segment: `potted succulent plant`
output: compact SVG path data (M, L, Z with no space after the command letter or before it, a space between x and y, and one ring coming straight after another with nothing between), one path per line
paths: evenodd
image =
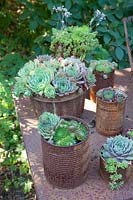
M90 89L90 99L94 102L96 102L96 92L101 89L104 88L109 87L113 87L114 83L114 73L115 69L117 66L118 65L114 62L111 62L107 60L91 60L90 63L90 67L94 72L96 79L96 85Z
M70 57L65 59L58 60L52 57L47 55L39 56L33 61L30 61L24 65L24 67L19 70L17 80L14 87L14 93L16 97L22 95L31 97L34 105L37 116L40 116L41 112L47 111L55 113L59 115L67 115L80 116L83 111L84 107L85 95L87 89L93 85L94 85L95 79L94 75L87 69L84 63L74 57Z
M59 30L57 29L53 29L52 31L51 44L50 49L53 54L57 57L62 57L66 58L70 56L74 56L80 58L80 59L85 61L87 56L91 54L96 48L100 48L101 47L96 36L96 32L92 32L90 27L86 25L82 25L84 26L69 26Z
M127 95L121 88L117 88L107 87L109 88L104 88L98 91L96 95L97 95L96 117L96 126L97 132L105 136L112 136L120 133L123 129L124 114Z
M82 120L78 118L68 116L64 117L60 117L55 114L47 112L44 112L39 118L38 128L41 135L42 146L43 158L44 170L46 178L53 186L63 188L73 188L79 185L84 182L87 177L88 173L89 159L89 130L87 124Z
M131 170L133 158L133 140L127 138L120 135L118 136L108 138L105 144L103 144L100 153L100 174L104 180L108 181L111 190L119 189L131 175Z

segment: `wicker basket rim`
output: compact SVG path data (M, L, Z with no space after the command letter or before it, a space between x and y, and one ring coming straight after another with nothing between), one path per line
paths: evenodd
M71 94L63 96L64 97L57 97L54 99L50 99L52 98L48 99L47 97L37 96L30 97L36 100L41 102L52 103L58 103L70 101L70 100L78 98L78 97L83 95L86 91L85 89L85 91L81 90L81 92L77 92L77 91Z

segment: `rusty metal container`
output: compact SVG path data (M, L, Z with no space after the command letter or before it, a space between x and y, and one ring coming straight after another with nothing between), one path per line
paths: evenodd
M78 186L83 183L86 179L88 175L89 161L89 130L88 132L88 136L85 141L83 141L74 145L67 147L62 147L51 144L42 138L41 137L42 145L43 161L44 167L44 171L47 181L55 187L62 188L74 188ZM88 128L87 124L82 120L78 118L74 117L63 117L63 118L68 120L72 120L72 119L82 123Z
M79 93L80 92L76 92L72 94L61 97L58 97L54 99L50 99L43 97L32 97L32 99L31 99L33 103L34 109L38 118L44 112L49 112L54 113L60 116L64 116L68 115L73 116L80 117L84 109L84 105L85 101L86 91L82 91Z
M96 116L96 128L97 132L105 136L114 136L121 133L123 129L124 116L126 101L125 99L123 102L109 102L101 100L98 96L97 98Z
M100 171L99 169L100 174L104 181L105 180L107 182L109 182L110 178L109 180L110 173L106 171L105 166L106 166L106 162L101 156L100 158ZM128 180L131 174L132 166L131 162L130 161L128 168L124 169L118 169L118 173L122 174L122 180L125 182Z
M96 92L101 89L104 88L109 87L113 87L114 83L114 70L106 75L109 77L106 79L103 78L103 73L99 72L95 70L94 72L96 79L96 86L94 86L91 88L90 89L89 93L90 97L90 101L91 100L96 103Z

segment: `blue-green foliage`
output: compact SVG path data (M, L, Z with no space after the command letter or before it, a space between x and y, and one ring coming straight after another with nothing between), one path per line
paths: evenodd
M104 144L102 149L101 152L101 156L106 160L110 158L114 159L119 162L126 161L128 162L133 160L133 140L126 138L128 137L124 137L120 135L119 136L115 136L114 138L112 137L108 138L106 143Z

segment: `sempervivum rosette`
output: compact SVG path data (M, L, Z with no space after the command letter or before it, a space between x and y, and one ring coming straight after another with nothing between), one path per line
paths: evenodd
M82 63L80 59L76 58L73 56L69 57L65 59L63 59L60 61L63 67L63 69L66 73L68 77L78 80L82 79L84 74L86 70L85 64L83 62Z
M69 78L65 77L56 76L56 77L52 82L52 83L56 90L56 94L57 92L58 96L62 96L67 95L71 93L73 93L77 90L78 90L79 87L77 86L75 82L70 81Z
M101 151L101 156L106 160L110 158L112 158L119 162L126 161L133 161L133 140L127 138L120 135L118 136L108 138L106 143L104 144L103 145Z
M28 86L31 90L31 91L35 93L40 94L40 91L42 94L44 90L48 83L49 85L54 76L54 74L52 70L47 68L41 67L38 68L36 68L33 75L29 78L28 85Z
M38 127L41 134L45 139L50 139L50 141L53 137L54 132L54 128L57 126L60 121L60 116L59 118L56 114L48 113L50 112L45 112L40 116L39 120Z

